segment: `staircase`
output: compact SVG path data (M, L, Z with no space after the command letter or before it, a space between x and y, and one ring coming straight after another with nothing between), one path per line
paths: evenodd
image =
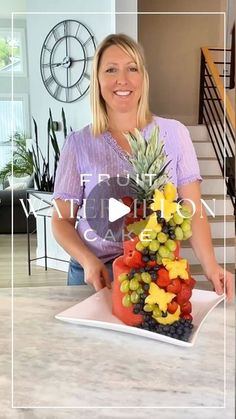
M233 206L230 199L226 194L226 189L217 160L215 156L213 147L210 141L206 127L203 125L196 126L187 126L190 133L198 159L201 174L203 181L201 185L202 197L213 211L214 210L213 199L215 199L215 219L206 209L211 229L213 244L217 261L223 266L225 252L226 258L226 269L232 272L234 271L234 262L235 258L234 251L234 225ZM194 278L198 281L207 281L203 273L201 266L196 258L188 240L181 243L181 256L187 258L191 266L191 272ZM224 214L226 215L224 228Z

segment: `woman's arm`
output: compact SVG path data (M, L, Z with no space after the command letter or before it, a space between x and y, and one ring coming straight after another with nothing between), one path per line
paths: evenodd
M105 266L89 249L82 240L75 228L76 217L78 209L78 205L73 205L73 217L71 217L71 205L69 201L64 201L57 198L55 201L61 217L60 219L58 212L54 208L52 218L52 228L53 234L56 240L64 250L81 264L84 269L85 282L92 284L97 291L105 286L111 288L109 276L108 272Z
M195 254L199 261L207 278L213 283L215 290L218 294L222 294L224 290L224 282L225 284L227 299L231 300L233 296L233 277L231 273L223 270L223 268L218 264L216 260L212 243L210 228L205 210L203 207L201 210L201 200L200 202L201 195L199 182L197 181L178 187L178 195L183 199L188 199L193 201L196 207L196 211L192 219L192 237L190 238L190 242ZM187 201L184 203L189 206L192 205Z

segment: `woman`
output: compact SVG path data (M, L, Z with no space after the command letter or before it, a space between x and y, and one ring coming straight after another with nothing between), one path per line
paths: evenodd
M68 285L89 283L98 291L104 286L111 287L110 282L112 274L112 261L123 252L119 243L105 242L94 233L93 241L86 241L83 234L88 226L86 220L79 221L77 229L75 229L76 216L83 199L87 197L97 182L97 174L102 173L108 173L112 176L129 172L130 168L126 155L131 151L128 143L123 133L129 131L133 132L136 127L142 131L145 137L155 125L159 125L161 136L165 138L165 150L171 160L171 180L177 187L178 195L185 199L190 199L195 202L196 210L192 220L192 235L191 244L195 253L201 264L207 278L212 282L216 292L222 295L225 283L228 299L232 299L233 291L233 284L232 275L228 272L224 272L215 259L207 217L200 218L200 184L201 178L195 152L188 131L183 124L177 121L157 117L151 114L148 104L149 82L141 46L127 36L122 34L109 36L101 43L96 52L93 64L91 88L91 104L93 120L92 126L88 126L78 132L71 133L66 141L61 154L54 192L54 198L61 216L54 210L52 222L53 232L57 241L72 257L70 264L68 276ZM83 185L80 176L81 172L91 174L91 180ZM73 217L71 217L70 202L65 199L77 200L73 207Z

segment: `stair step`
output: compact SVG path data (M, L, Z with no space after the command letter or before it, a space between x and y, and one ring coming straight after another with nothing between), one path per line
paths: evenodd
M233 215L228 215L224 217L223 215L219 216L219 215L215 217L209 216L208 218L208 222L209 220L211 230L212 238L225 238L223 237L230 238L234 238L235 234L234 229L234 224L235 224Z
M216 158L212 157L211 158L207 157L202 157L204 158L199 158L198 161L200 169L201 176L203 177L207 175L216 175L221 176L221 170L218 162Z
M201 190L203 194L208 194L213 196L220 193L224 195L224 194L226 191L226 185L224 180L223 177L219 176L211 175L205 175L207 176L203 176L203 181L201 185Z
M190 135L192 139L192 141L198 140L199 141L205 141L209 139L209 135L206 126L202 124L202 125L191 126L187 126L187 128L189 131Z
M225 196L222 194L216 194L212 195L208 194L202 194L202 198L204 201L215 214L216 215L224 215L224 213L227 215L232 215L233 213L233 206L229 196ZM207 215L211 215L207 209L205 207Z
M215 152L211 142L207 141L197 141L195 142L194 143L194 147L198 158L205 157L215 157Z
M204 276L203 270L200 264L196 265L191 265L190 268L191 274L196 281L201 281L199 282L206 281L208 282L205 275ZM235 270L235 266L234 263L228 263L230 264L226 264L225 267L225 269L234 274ZM221 265L223 269L224 267L224 265L222 264Z
M234 263L235 259L235 239L229 238L225 240L222 238L215 238L212 240L216 258L219 264L220 263L224 263L224 254L225 252L226 263ZM199 261L196 257L194 253L188 240L187 241L183 241L181 244L181 256L185 258L189 261L190 266L193 265L198 265ZM226 247L226 249L224 249L224 248L224 243Z

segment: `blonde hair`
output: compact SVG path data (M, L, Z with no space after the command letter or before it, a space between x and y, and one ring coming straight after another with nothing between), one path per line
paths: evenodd
M138 69L143 75L143 79L141 96L138 104L137 119L137 128L142 128L150 122L152 118L152 115L149 109L149 79L147 71L145 67L145 60L143 51L141 45L125 34L111 34L106 37L98 47L94 56L90 90L90 99L92 115L92 131L94 136L97 136L108 130L109 122L105 102L101 94L98 78L98 73L102 55L107 48L114 45L119 47L126 53L136 62Z

